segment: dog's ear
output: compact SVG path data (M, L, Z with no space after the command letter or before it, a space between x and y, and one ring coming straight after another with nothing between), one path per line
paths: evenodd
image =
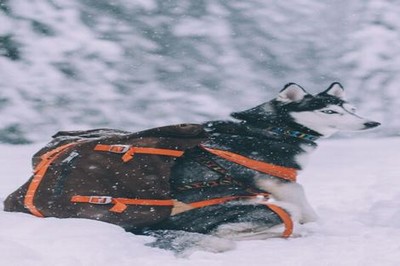
M327 94L338 98L343 99L345 98L345 94L343 86L338 82L335 82L331 84L328 89L323 92L325 94Z
M280 92L278 95L277 99L278 101L286 103L300 101L308 94L302 87L295 83L289 83L284 86L284 87Z

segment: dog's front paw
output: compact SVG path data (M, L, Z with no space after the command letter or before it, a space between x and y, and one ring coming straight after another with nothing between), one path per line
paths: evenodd
M313 209L309 209L309 210L303 212L299 221L300 224L311 223L309 222L314 222L318 221L319 218L315 211Z

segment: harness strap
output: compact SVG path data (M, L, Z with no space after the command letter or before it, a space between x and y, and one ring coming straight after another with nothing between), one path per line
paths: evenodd
M269 204L265 204L266 206L278 215L284 224L285 225L285 229L283 233L282 232L282 237L287 238L291 236L293 232L293 226L294 228L293 222L288 212L286 211L282 208L274 204L267 203Z
M99 151L104 151L116 153L124 153L123 157L122 155L122 159L125 163L132 159L135 153L142 154L165 155L163 156L179 157L183 155L184 151L168 149L155 148L143 147L133 147L129 145L109 145L99 144L95 146L94 150Z
M172 216L182 212L193 209L198 208L220 204L229 201L242 198L255 198L258 196L231 196L201 201L190 203L184 203L176 200L168 199L161 200L145 199L118 198L107 196L84 196L76 195L71 198L71 202L78 203L87 203L104 205L107 204L115 204L110 210L112 212L121 213L125 211L128 205L155 206L170 206L178 208L172 211Z
M210 157L210 153L206 151L202 151L201 153L194 156L194 160L200 164L208 168L221 176L220 178L216 180L195 182L194 183L186 184L174 187L177 190L182 191L191 189L195 189L208 188L222 186L232 186L232 185L241 187L251 194L266 194L265 191L260 190L236 179L231 175L227 169L222 166Z
M263 199L266 195L245 196L230 196L201 201L190 203L186 203L175 200L166 199L164 200L140 199L120 198L115 198L108 196L82 196L76 195L71 198L71 202L78 203L87 203L104 205L107 204L115 204L110 210L112 212L121 213L127 209L127 205L154 206L168 206L172 207L171 216L176 215L193 209L216 205L239 199ZM285 227L282 237L288 238L293 233L293 223L289 214L285 210L278 206L273 204L260 202L266 206L276 214L277 214L282 221Z
M200 147L209 152L220 157L232 162L239 164L248 168L290 181L295 182L297 177L297 170L293 168L285 167L272 164L260 161L255 160L232 152L216 149L209 148L204 146L200 145ZM156 148L140 147L133 147L130 145L109 145L99 144L95 146L94 150L99 151L104 151L116 153L123 153L122 159L125 163L132 159L135 153L142 154L146 154L161 155L175 157L181 157L184 153L184 151L178 150Z
M107 204L115 204L110 210L112 212L121 213L125 211L128 205L156 206L174 206L174 200L164 200L142 199L119 198L115 198L108 196L80 196L79 195L71 197L71 202L77 203L81 203L102 204L100 205Z
M35 168L33 177L28 187L26 194L24 198L24 206L34 215L40 217L45 217L36 207L34 203L34 198L38 188L44 176L52 162L56 159L66 150L70 147L77 144L77 142L73 142L58 147L45 153L40 157L41 161Z
M200 147L211 153L227 160L241 165L251 169L271 175L277 177L290 181L295 182L297 175L297 170L293 168L286 167L275 165L268 163L259 161L231 152L223 150L209 148L201 145Z

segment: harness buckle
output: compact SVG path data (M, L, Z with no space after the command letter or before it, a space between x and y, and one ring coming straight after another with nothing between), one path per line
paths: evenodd
M110 145L108 152L109 150L109 152L118 153L125 153L132 147L129 145L120 145L116 144L118 145Z
M112 199L114 199L110 196L90 196L88 202L94 204L108 204L112 203Z

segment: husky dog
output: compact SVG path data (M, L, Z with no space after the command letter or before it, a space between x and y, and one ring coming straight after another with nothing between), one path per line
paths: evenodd
M280 161L279 163L284 165L288 163L300 170L304 168L309 154L317 147L313 142L307 140L307 135L316 137L308 137L308 140L315 140L320 137L326 138L339 131L357 131L377 127L380 123L363 118L356 114L356 108L345 100L345 94L341 83L335 82L326 90L314 96L309 94L301 87L294 83L287 84L281 91L276 99L246 111L232 114L235 118L242 120L249 127L254 127L269 130L279 128L278 132L285 132L294 136L292 139L292 145L297 146L298 150L285 158L286 162ZM304 194L302 186L297 183L288 183L276 178L267 177L260 175L255 175L255 182L257 187L270 193L277 200L292 204L298 208L300 216L300 223L312 222L317 220L317 216L309 204ZM299 138L303 134L306 139ZM281 154L277 158L283 158ZM297 134L297 138L295 132L302 132ZM283 148L282 153L286 152Z
M288 237L292 233L293 221L303 223L317 221L317 215L306 199L302 186L295 182L297 172L303 169L309 153L317 147L315 142L318 138L327 137L341 130L362 130L375 127L380 123L362 118L355 114L355 108L345 101L343 87L338 83L334 83L326 90L316 95L311 95L298 85L291 82L285 86L275 99L245 111L232 113L233 121L212 121L201 124L186 124L157 128L134 133L105 129L71 132L58 132L52 141L33 156L34 175L4 201L5 210L31 213L39 217L84 218L99 220L119 225L128 231L156 236L156 241L150 245L174 250L178 252L187 250L191 246L212 251L223 251L233 246L222 239L262 239L281 235L280 227L285 226L283 236Z
M318 138L326 138L339 131L346 130L356 131L377 127L380 123L363 118L357 115L353 106L346 101L343 86L335 81L327 90L315 95L308 94L301 86L291 82L283 88L275 99L245 111L232 113L232 117L239 121L211 121L203 125L210 137L201 145L206 148L214 148L237 153L252 159L298 170L303 170L308 156L317 146L315 142ZM205 154L204 149L196 148L185 152L185 155L176 162L171 175L173 197L183 202L193 202L201 199L221 197L229 195L246 195L248 187L269 193L278 205L289 211L292 217L301 223L317 221L317 215L309 203L300 184L255 171L209 154ZM249 203L236 204L228 203L198 209L172 216L166 221L151 229L163 230L155 246L171 246L171 235L170 230L180 230L198 233L204 233L236 239L258 238L259 239L271 237L271 228L282 223L273 213L266 213L265 208ZM209 187L205 186L190 187L191 183L217 181L223 174L234 177L240 183L233 183L223 186ZM198 158L205 157L225 169L226 173L214 171Z

